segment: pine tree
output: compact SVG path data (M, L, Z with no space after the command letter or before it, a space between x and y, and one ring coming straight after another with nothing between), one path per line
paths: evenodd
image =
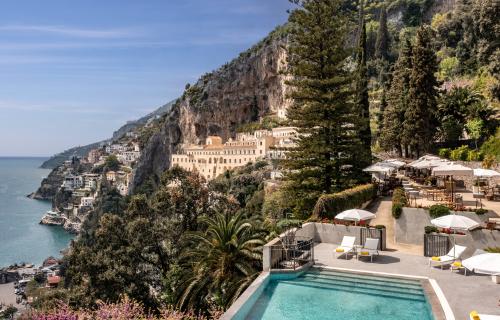
M296 2L300 7L291 12L289 20L291 26L288 53L288 73L292 79L286 82L292 88L290 97L294 100L288 111L289 125L296 127L298 132L296 142L297 146L288 152L284 164L288 172L287 178L290 182L290 191L297 195L304 204L302 208L296 208L296 214L303 214L310 210L321 193L329 193L343 189L356 182L359 176L354 174L355 157L359 154L361 146L357 133L353 86L354 74L345 66L352 52L346 46L348 36L352 28L347 14L342 8L343 3L339 0L301 0Z
M387 25L387 18L386 11L385 7L382 7L380 12L379 23L375 47L375 57L382 60L389 60L389 43L390 39L388 30Z
M429 151L436 131L435 114L437 106L437 81L435 75L437 68L437 60L432 45L432 30L429 26L425 25L417 29L415 44L413 49L412 64L412 70L410 76L408 96L408 107L405 112L405 119L403 123L403 141L410 146L413 155L418 157L422 151Z
M408 99L409 84L412 65L412 46L409 39L405 39L402 43L398 59L394 66L393 75L390 87L387 93L387 106L384 111L383 118L383 125L380 136L380 144L382 148L388 151L396 150L401 157L402 153L402 145L403 143L401 135L405 112L408 107L409 100Z
M366 27L364 17L363 1L360 1L359 18L359 32L357 54L356 91L356 106L358 110L359 120L358 118L359 134L363 147L357 163L357 168L362 169L371 164L371 142L372 138L370 124L370 115L369 104L368 85L367 64L366 51L367 53L366 42ZM362 174L360 169L359 173Z

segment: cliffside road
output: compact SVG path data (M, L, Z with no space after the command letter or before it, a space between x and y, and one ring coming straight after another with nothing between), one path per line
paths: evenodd
M376 214L377 216L371 223L373 226L378 224L386 226L386 234L387 248L390 250L394 250L399 251L403 253L415 255L423 255L423 247L421 246L409 244L397 243L395 241L394 223L394 219L391 212L392 205L392 201L390 196L386 196L378 199L372 203L368 206L367 210Z

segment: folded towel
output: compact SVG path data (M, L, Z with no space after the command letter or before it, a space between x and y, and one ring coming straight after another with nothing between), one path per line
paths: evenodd
M479 313L478 315L477 311L472 311L470 314L470 318L474 320L480 320Z
M457 261L458 262L454 262L452 265L455 267L460 268L462 267L462 263Z
M440 257L434 256L430 258L432 259L430 260L436 261L440 261L441 260Z
M365 251L361 251L360 254L361 255L365 255L363 256L369 255L369 252Z
M338 248L337 247L336 252L344 252L344 249L342 248Z

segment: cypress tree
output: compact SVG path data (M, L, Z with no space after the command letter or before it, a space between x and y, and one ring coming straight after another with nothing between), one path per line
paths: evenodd
M412 70L410 76L408 95L408 107L405 113L405 119L403 125L403 139L410 147L413 154L418 157L422 151L429 151L436 131L435 114L437 107L437 81L435 75L437 68L437 60L432 45L432 31L429 26L425 25L417 29L415 44L413 49L412 64Z
M349 32L352 30L348 15L343 11L341 0L301 0L294 2L300 7L292 11L289 18L290 26L288 53L288 72L290 79L287 83L291 88L290 97L294 100L288 111L289 125L297 128L296 147L288 151L284 165L288 172L287 176L290 186L289 191L297 195L297 200L302 202L302 208L296 208L296 214L308 215L320 193L329 193L343 189L355 183L360 176L354 174L355 155L359 153L361 145L355 123L357 116L355 111L353 86L354 74L345 66L353 51L346 47Z
M402 155L402 145L404 142L401 135L406 110L409 102L408 97L410 76L412 65L412 46L409 39L405 39L402 44L397 62L395 63L390 87L387 93L387 106L384 111L383 116L383 126L381 131L380 144L382 148L388 151L396 150L401 157Z
M385 109L387 108L387 99L386 94L387 96L386 89L385 85L382 89L381 98L380 100L379 111L377 115L377 133L379 140L383 129L383 125ZM379 141L380 144L380 139Z
M368 86L367 63L366 52L367 54L366 39L366 28L364 18L364 14L363 1L361 1L359 11L359 32L357 54L356 91L356 106L358 110L359 120L358 118L359 134L363 149L362 148L357 167L362 169L371 164L371 142L372 138L370 124L370 116L369 103ZM359 173L363 172L359 169Z
M375 57L379 59L385 60L389 60L389 40L390 42L389 34L387 26L387 18L386 11L385 7L382 7L380 13L379 21L379 25L377 35L375 46Z

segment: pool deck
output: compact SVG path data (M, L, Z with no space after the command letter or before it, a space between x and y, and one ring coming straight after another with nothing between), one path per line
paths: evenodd
M427 277L435 280L443 292L457 320L465 319L469 319L469 314L472 310L476 310L482 314L500 315L500 284L492 283L491 276L485 275L472 274L468 273L466 277L462 272L455 271L451 272L449 269L431 268L428 265L428 258L423 256L408 254L397 251L381 251L380 256L374 257L373 264L368 258L363 258L359 260L351 256L346 260L344 256L335 259L333 253L337 246L333 244L323 243L315 244L314 251L315 266L321 266L341 268L360 271L364 271Z

